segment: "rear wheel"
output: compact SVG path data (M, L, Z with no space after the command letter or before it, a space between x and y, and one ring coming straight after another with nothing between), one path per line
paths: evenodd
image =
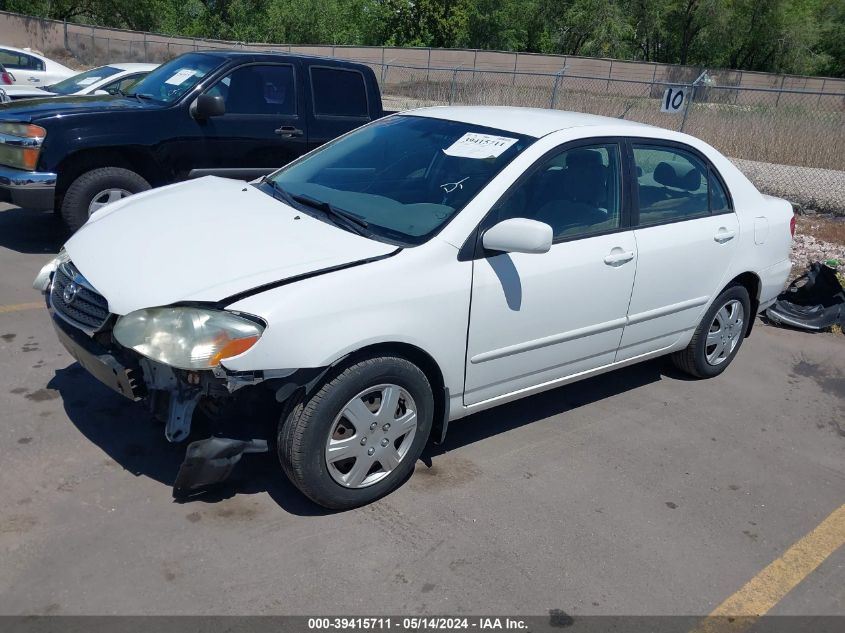
M318 504L331 509L346 509L364 505L396 489L411 472L428 439L433 417L433 397L430 385L424 373L409 361L395 357L379 357L358 362L341 371L303 402L294 407L280 423L278 438L279 457L286 474L303 493Z
M744 286L735 285L729 287L720 294L705 314L687 348L672 355L672 360L677 367L687 373L700 378L713 377L723 372L732 361L741 346L748 328L748 321L752 318L749 294Z
M130 170L117 167L100 167L84 173L71 183L64 196L61 207L61 216L70 230L75 232L87 221L90 215L106 205L142 191L150 190L151 186L143 177Z

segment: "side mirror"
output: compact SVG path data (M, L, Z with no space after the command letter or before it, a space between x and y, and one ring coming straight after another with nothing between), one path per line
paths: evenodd
M514 218L499 222L484 233L482 239L482 243L485 249L495 251L534 254L546 253L550 250L553 239L553 231L550 225L538 221L525 218Z
M114 94L102 89L98 89L93 92L93 95L103 96L106 95Z
M216 95L201 94L194 102L191 107L191 113L194 118L200 120L204 120L213 117L225 114L225 102L222 96Z

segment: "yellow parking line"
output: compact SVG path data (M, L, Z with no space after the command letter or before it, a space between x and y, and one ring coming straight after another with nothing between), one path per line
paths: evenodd
M733 633L744 630L753 625L756 619L769 611L825 560L845 543L845 504L832 513L814 529L786 550L782 556L771 563L738 591L724 601L695 629L693 633L714 633L718 631L729 631Z
M26 303L7 305L0 305L0 314L42 308L46 307L45 306L44 302L32 302L30 303Z

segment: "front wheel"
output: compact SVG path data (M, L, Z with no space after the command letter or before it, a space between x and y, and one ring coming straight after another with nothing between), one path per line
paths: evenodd
M116 167L101 167L84 173L71 183L64 196L61 207L61 216L68 228L74 232L81 228L92 214L104 206L139 192L148 190L152 187L142 176L130 170Z
M366 504L387 494L399 486L411 472L428 439L432 424L434 404L431 386L424 373L408 360L396 357L379 357L360 361L345 368L295 407L281 420L278 436L278 450L281 463L290 480L307 496L318 504L331 509L347 509Z
M713 377L723 372L732 361L740 348L748 330L748 322L755 316L751 314L749 293L744 286L735 285L727 288L719 295L704 315L689 344L684 350L672 354L672 360L677 367L688 374L701 378Z

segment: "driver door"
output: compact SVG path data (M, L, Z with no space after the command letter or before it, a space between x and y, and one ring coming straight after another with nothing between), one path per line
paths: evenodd
M494 220L485 221L486 226L511 217L523 217L551 224L555 236L551 250L543 254L490 254L473 262L472 298L468 337L464 399L467 406L523 390L612 363L621 340L636 269L636 243L628 219L628 198L624 186L621 142L610 138L607 142L573 145L544 159L493 208Z

